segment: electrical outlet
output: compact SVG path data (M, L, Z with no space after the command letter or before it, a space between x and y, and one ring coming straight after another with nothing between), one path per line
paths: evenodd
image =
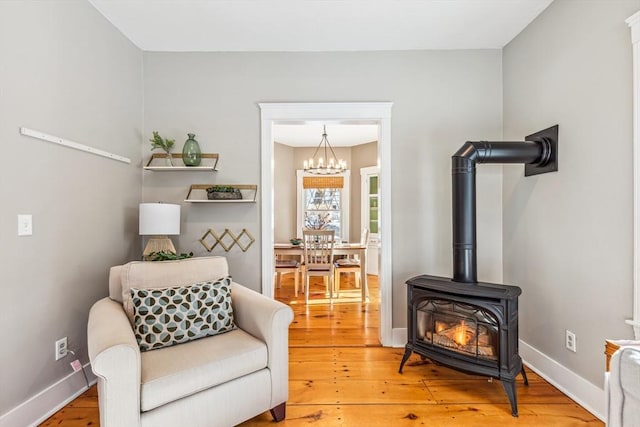
M68 351L67 342L67 337L65 337L55 342L55 361L59 360L63 358L67 355Z
M577 352L576 341L576 334L568 330L566 330L565 343L567 349L573 352Z

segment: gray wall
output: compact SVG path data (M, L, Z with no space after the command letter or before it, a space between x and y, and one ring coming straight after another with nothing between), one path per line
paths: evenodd
M557 0L504 49L504 137L519 138L554 124L560 124L559 172L524 179L521 167L504 167L504 277L506 282L519 285L524 290L520 300L520 338L599 387L603 381L603 347L605 338L632 338L632 329L623 322L632 316L632 232L632 55L629 29L624 20L640 8L640 1L575 1ZM577 334L577 353L566 351L564 342L565 328Z
M623 20L640 8L639 0L578 2L557 0L503 51L499 50L319 53L141 53L85 1L0 1L0 130L5 158L0 186L4 301L2 320L6 330L21 332L6 335L0 350L0 384L0 411L1 415L70 373L69 360L53 361L53 342L64 335L86 364L86 319L91 304L107 294L108 266L138 258L141 247L137 232L137 209L142 185L143 200L182 203L183 230L176 242L179 250L208 255L198 241L206 229L239 231L246 227L257 241L245 254L236 247L228 254L216 249L213 254L228 255L234 279L260 289L259 204L196 205L182 202L191 183L260 183L260 135L258 102L392 101L392 172L394 327L405 326L405 279L417 274L451 275L450 155L466 140L517 138L557 122L560 126L560 172L524 180L521 167L501 167L483 165L478 169L479 280L502 281L504 252L504 282L521 285L521 338L595 384L601 384L603 339L631 337L631 329L623 324L631 315L632 270L631 59L629 31ZM195 132L204 152L220 152L219 173L139 172L149 155L147 140L154 129L176 140L178 152L188 132ZM18 135L19 126L30 127L132 158L131 166ZM17 238L16 214L34 214L34 236ZM564 351L564 329L578 333L578 354Z
M279 143L274 143L274 188L278 190L274 192L274 242L286 242L290 239L301 235L296 229L296 208L297 192L296 175L297 165L294 160L294 156L295 148Z
M392 197L390 201L393 211L393 324L397 327L405 326L406 294L404 281L413 275L427 273L441 275L451 275L451 237L450 156L467 139L500 139L502 132L502 53L498 50L478 51L429 51L318 53L144 53L144 134L146 139L154 129L183 141L187 132L195 131L203 150L221 153L219 171L213 175L145 173L143 195L145 200L182 201L189 185L195 182L260 183L260 119L259 102L325 102L392 101ZM498 282L502 277L502 228L501 169L488 167L479 172L479 215L481 226L479 234L479 278ZM184 225L178 248L204 254L198 241L206 228L238 230L245 227L260 240L259 203L254 205L183 205ZM244 253L234 248L229 254L230 270L236 279L255 289L260 287L260 251L257 243Z
M0 169L0 214L2 274L2 323L4 331L0 354L0 415L71 373L70 357L54 362L54 340L68 336L70 346L86 364L86 326L89 309L94 302L108 293L108 268L138 255L140 247L137 231L137 205L140 199L141 176L140 168L142 109L142 54L85 1L0 1L0 139L2 143L3 165ZM19 135L21 125L131 158L130 165ZM17 214L33 214L33 237L17 237Z

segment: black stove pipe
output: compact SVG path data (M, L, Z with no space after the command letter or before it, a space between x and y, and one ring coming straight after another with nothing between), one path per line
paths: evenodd
M466 142L452 157L452 191L453 225L453 280L457 282L470 283L477 283L476 222L476 192L475 167L477 163L505 163L532 164L543 166L548 163L552 155L552 146L546 138L538 141L510 142L490 142L486 141L474 142Z

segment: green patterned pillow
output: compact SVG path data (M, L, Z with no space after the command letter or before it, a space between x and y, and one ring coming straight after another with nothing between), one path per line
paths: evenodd
M183 343L200 338L226 332L235 329L233 311L231 303L231 279L227 277L214 282L213 281L184 286L159 289L131 289L134 312L134 332L141 351L146 351Z

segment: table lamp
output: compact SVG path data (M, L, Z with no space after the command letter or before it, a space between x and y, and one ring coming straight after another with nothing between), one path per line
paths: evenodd
M167 251L176 253L176 249L168 235L180 235L180 205L161 203L141 203L139 207L139 235L144 236L152 236L148 241L143 253L143 259L147 260L150 254L154 252Z

